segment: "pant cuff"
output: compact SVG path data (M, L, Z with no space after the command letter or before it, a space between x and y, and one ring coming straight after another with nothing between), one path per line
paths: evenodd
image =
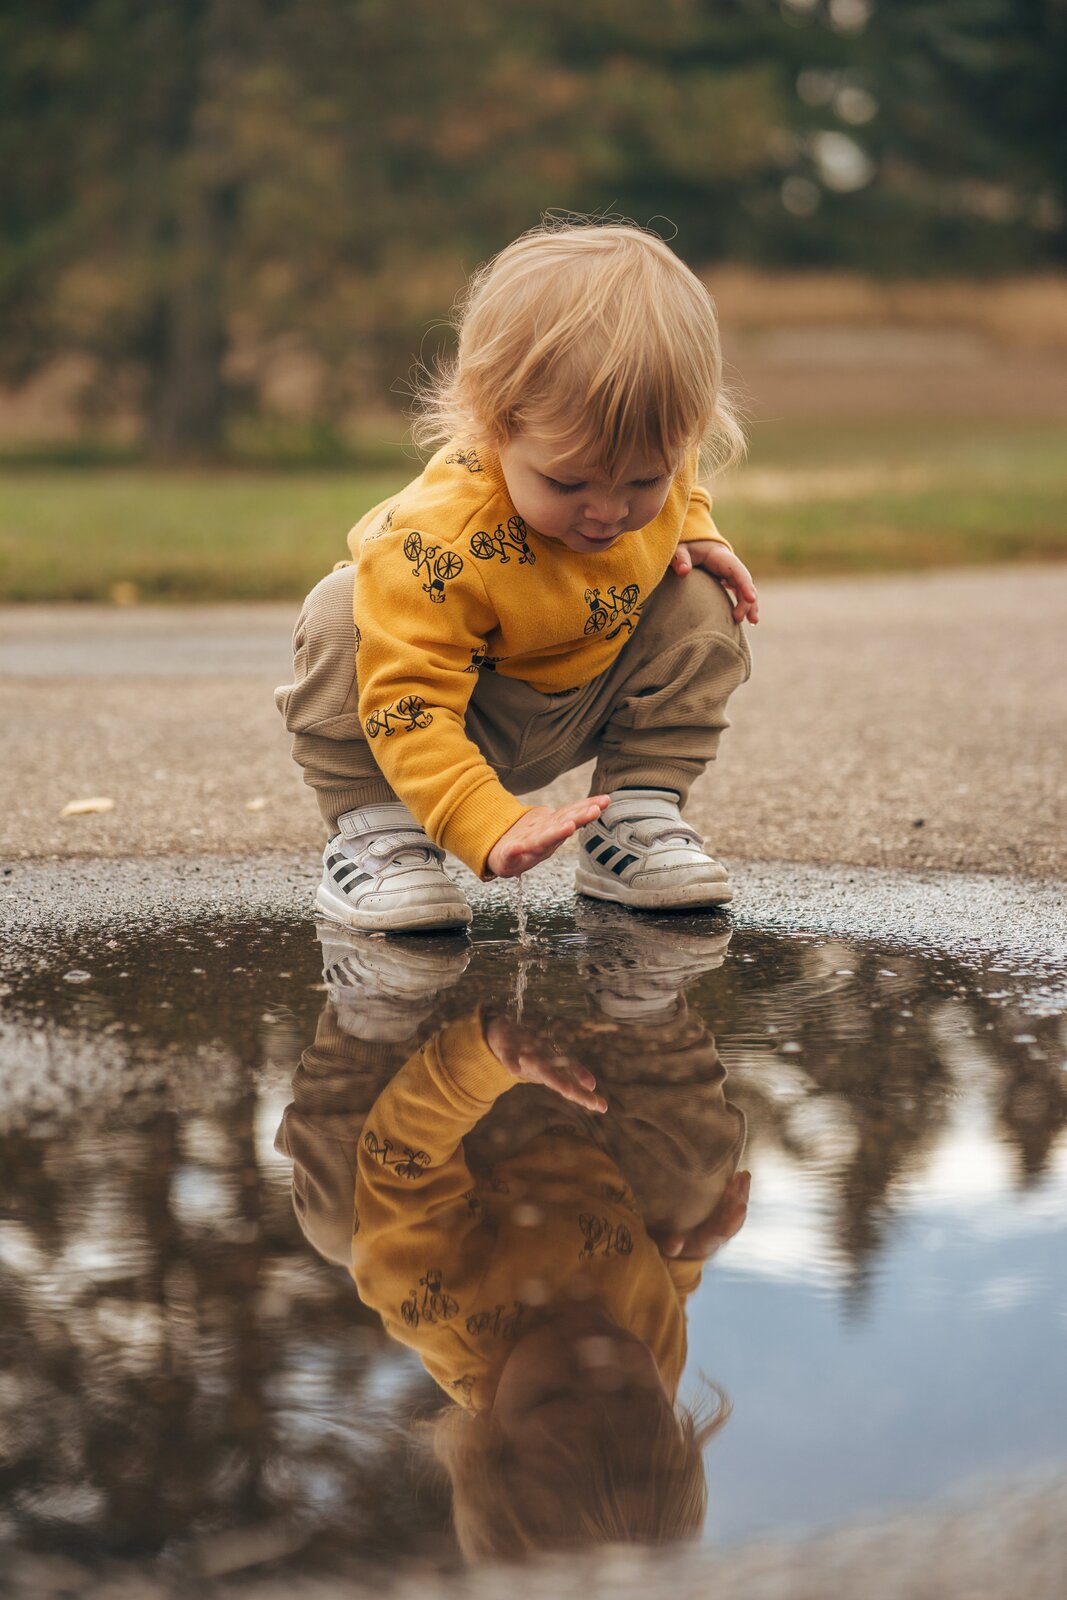
M398 797L385 780L378 778L339 788L316 788L316 798L330 837L337 833L337 820L342 814L368 804L395 803Z
M705 764L690 762L680 763L660 759L638 762L631 759L598 761L592 780L591 794L608 793L626 787L670 789L679 795L679 805L685 804L691 785L703 770Z

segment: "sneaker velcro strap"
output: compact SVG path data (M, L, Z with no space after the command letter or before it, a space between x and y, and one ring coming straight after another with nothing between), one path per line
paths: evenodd
M400 802L368 804L345 813L337 818L336 827L341 836L350 840L364 837L374 832L409 828L422 832L421 827L414 815Z
M409 830L377 834L370 837L366 847L366 854L382 860L399 851L422 850L440 860L444 860L445 852L431 841L422 829Z
M702 837L686 823L680 819L668 820L661 818L647 818L630 823L630 831L633 837L638 843L647 846L672 840L702 848L703 844Z

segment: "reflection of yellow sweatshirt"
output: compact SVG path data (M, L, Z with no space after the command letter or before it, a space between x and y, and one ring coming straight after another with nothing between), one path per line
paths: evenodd
M700 1282L701 1262L666 1262L647 1234L631 1193L610 1157L567 1124L541 1134L479 1180L465 1161L462 1138L516 1081L488 1049L478 1015L443 1028L405 1065L367 1114L358 1157L353 1274L363 1302L378 1311L390 1335L415 1349L429 1372L450 1397L474 1410L487 1408L514 1340L567 1304L592 1301L614 1321L648 1344L673 1399L687 1355L683 1298Z
M642 608L663 577L680 538L722 540L712 521L709 496L695 481L696 455L677 474L659 517L602 553L578 554L539 534L514 512L496 454L454 444L439 451L412 484L365 515L348 536L357 568L355 603L360 719L382 774L435 840L483 875L490 846L528 809L504 788L464 729L464 715L479 670L494 670L551 695L583 685L606 670L639 622Z

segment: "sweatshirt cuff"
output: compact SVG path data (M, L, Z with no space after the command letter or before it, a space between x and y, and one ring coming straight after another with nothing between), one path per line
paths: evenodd
M440 1070L456 1090L470 1102L486 1109L519 1081L497 1058L486 1042L483 1013L480 1007L474 1014L445 1027L436 1037L436 1052Z
M487 866L487 858L494 845L531 807L525 805L494 779L484 783L466 795L457 805L437 832L436 843L460 859L482 880L493 877Z

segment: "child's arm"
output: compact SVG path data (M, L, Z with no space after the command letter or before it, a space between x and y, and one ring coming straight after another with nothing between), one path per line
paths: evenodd
M581 825L596 818L609 802L605 795L557 809L525 806L501 784L489 763L465 731L465 713L477 676L471 667L497 622L473 563L415 531L404 532L401 552L394 529L389 541L365 540L360 548L355 591L355 618L358 628L359 717L382 774L436 842L465 861L477 875L513 876L548 856ZM504 834L510 835L508 846L489 857Z
M471 1218L465 1197L474 1184L461 1145L463 1138L515 1082L514 1076L499 1062L486 1043L480 1012L441 1029L401 1068L367 1113L357 1156L356 1195L357 1234L354 1243L354 1260L377 1252L384 1234L421 1233L435 1222L444 1230L447 1216L450 1254Z
M595 1093L595 1077L568 1057L552 1052L541 1038L502 1017L485 1024L480 1012L441 1029L404 1065L367 1113L357 1159L356 1209L359 1220L357 1247L361 1253L378 1245L384 1233L422 1231L436 1221L443 1229L446 1216L450 1254L470 1224L468 1197L474 1183L464 1156L462 1140L500 1097L521 1080L542 1084L590 1110L605 1111L607 1103Z
M463 1139L500 1096L513 1088L519 1078L545 1083L591 1109L598 1109L592 1076L547 1049L542 1041L504 1020L484 1026L478 1013L441 1029L400 1071L368 1112L358 1155L350 1267L363 1303L379 1312L393 1336L414 1347L437 1380L447 1385L456 1375L453 1363L445 1359L449 1323L465 1324L495 1257L497 1220L466 1161Z

